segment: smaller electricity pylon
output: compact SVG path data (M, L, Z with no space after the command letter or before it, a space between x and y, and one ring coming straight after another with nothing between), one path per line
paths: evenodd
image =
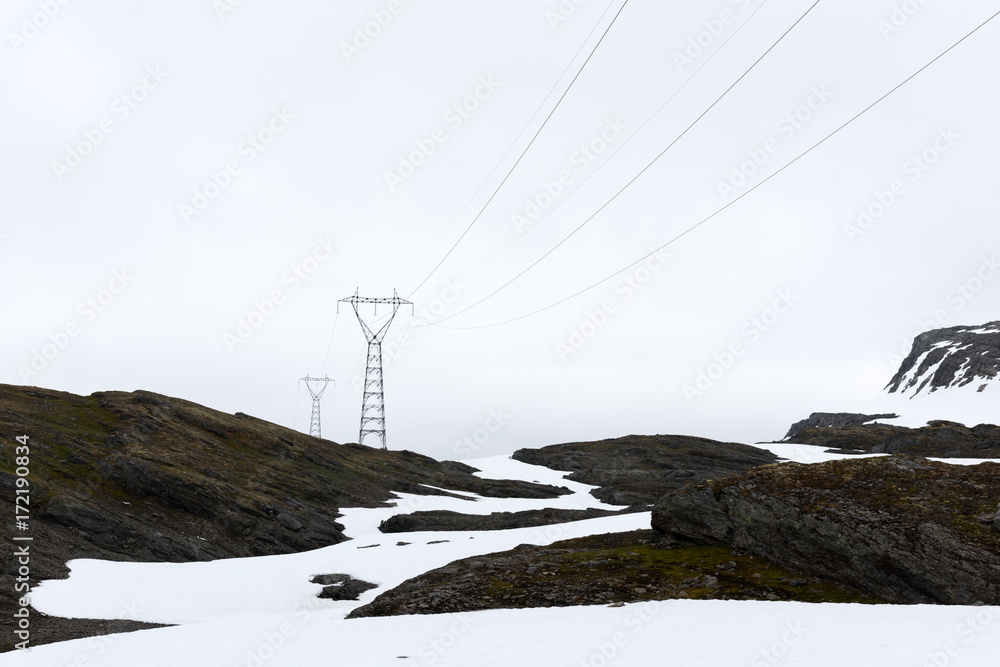
M383 378L381 344L400 306L405 304L413 306L412 302L399 298L395 290L392 298L382 298L360 297L357 289L355 295L349 298L342 299L337 303L346 302L351 304L368 341L368 351L363 396L359 437L358 443L362 445L366 436L374 435L379 439L382 449L387 449L386 442ZM384 325L378 329L373 329L366 323L359 310L359 304L374 304L376 317L378 304L390 304L393 310Z
M322 378L313 378L307 375L306 377L300 379L300 381L305 383L312 397L312 410L309 435L321 438L320 400L327 387L328 384L335 381L326 376ZM315 390L310 382L322 383L322 385Z

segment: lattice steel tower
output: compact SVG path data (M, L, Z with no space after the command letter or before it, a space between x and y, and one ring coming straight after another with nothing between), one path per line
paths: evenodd
M308 376L300 379L300 381L305 383L312 397L312 410L310 428L310 436L321 437L320 400L329 383L334 382L330 377L317 378L313 378ZM323 383L318 389L314 389L310 382Z
M360 297L356 289L355 295L349 298L342 299L337 303L346 302L351 304L368 341L368 351L360 423L359 444L363 444L365 437L373 434L379 439L382 449L386 449L385 417L381 344L400 306L404 304L414 306L410 301L399 298L395 290L392 298L380 298ZM393 310L384 325L376 330L366 323L359 310L359 304L374 304L376 317L378 304L390 304Z

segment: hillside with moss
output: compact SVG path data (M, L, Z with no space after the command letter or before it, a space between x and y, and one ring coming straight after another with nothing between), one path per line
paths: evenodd
M67 560L86 557L111 560L183 562L299 552L345 541L338 508L386 506L394 491L439 496L442 487L493 497L551 498L569 492L565 489L516 481L486 480L473 476L474 469L461 463L441 462L413 452L381 450L354 444L343 445L310 436L243 414L227 414L187 401L146 392L102 392L86 396L35 388L0 385L0 507L4 536L10 544L14 513L16 437L27 435L30 449L30 530L23 534L33 536L31 581L65 577ZM12 603L15 562L4 558L0 583L4 604Z
M877 603L881 599L831 580L790 570L748 553L725 547L663 540L651 530L627 533L607 534L556 542L548 546L522 545L510 551L459 560L409 580L353 611L350 618L412 614L452 613L490 609L612 604L678 599Z
M1000 464L991 462L973 466L951 465L905 455L891 456L810 464L782 463L680 489L664 497L653 511L652 527L663 536L740 549L790 568L839 581L896 603L1000 604Z

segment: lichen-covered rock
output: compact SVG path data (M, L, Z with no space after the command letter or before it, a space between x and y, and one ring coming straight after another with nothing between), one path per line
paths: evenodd
M792 429L798 431L789 438L792 442L818 446L837 451L868 453L906 454L947 458L1000 458L1000 427L984 423L971 428L956 422L941 420L932 420L925 427L915 428L881 424L826 426L807 425L799 430L796 424Z
M791 439L807 429L826 428L835 428L840 429L848 427L858 427L880 419L895 419L900 416L894 413L884 414L832 413L814 412L807 418L793 424L785 436L785 440Z
M645 601L655 607L661 599L778 600L812 602L878 602L882 600L832 581L783 568L746 553L737 553L732 548L669 543L657 539L652 530L605 534L556 542L547 546L521 545L510 551L462 559L414 577L351 612L350 618L412 614L449 613L497 609L631 603Z
M743 471L763 464L775 462L778 458L771 452L743 444L721 442L691 436L657 435L643 436L631 435L624 437L593 442L569 443L516 451L512 456L516 460L568 472L567 479L598 486L591 494L607 503L617 505L654 504L664 493L687 484Z
M652 526L659 533L709 544L727 545L762 556L779 565L834 579L898 603L1000 604L1000 533L976 519L996 504L1000 494L1000 464L987 463L976 466L956 466L900 455L808 465L789 463L766 466L737 475L680 489L663 497L653 512Z

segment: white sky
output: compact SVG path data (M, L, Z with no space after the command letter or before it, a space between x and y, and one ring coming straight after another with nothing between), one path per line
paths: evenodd
M421 291L413 293L486 203L622 3L458 0L333 3L309 1L220 0L50 2L17 0L0 7L0 172L1 381L76 392L146 389L308 430L309 400L297 378L327 373L338 382L324 398L324 436L339 441L357 440L364 339L349 307L336 316L336 300L352 295L410 297L422 309L448 317L492 293L592 215L685 129L811 6L812 0L630 2L543 131L475 225ZM498 454L520 447L639 433L683 433L746 441L776 438L811 411L864 410L896 370L890 356L939 315L944 326L997 320L997 205L999 23L995 20L833 138L669 248L667 264L647 273L635 267L581 296L514 324L478 329L423 327L402 310L386 340L410 339L385 370L388 444L448 459ZM738 194L793 160L999 10L1000 1L824 0L679 142L565 245L496 296L443 324L456 327L490 325L542 308L610 275L720 209L720 184L754 154L762 163ZM511 219L563 173L568 185L546 217L522 235ZM224 337L277 289L283 299L246 341L231 350ZM683 389L736 342L742 354L703 394L688 401ZM391 189L385 175L432 136L442 140L412 173ZM850 239L844 229L897 182L894 200L868 229ZM303 283L287 272L322 246L337 243ZM344 47L378 17L387 24L352 54ZM213 176L223 186L198 214L187 213ZM120 291L98 312L84 303L110 285ZM53 340L43 367L25 380L20 371ZM574 355L559 351L581 327L592 334ZM603 134L609 147L592 161L578 150ZM466 119L448 111L478 90L481 98ZM701 37L705 51L680 66L675 56ZM751 332L782 292L778 321ZM609 301L611 313L600 328L583 324ZM521 235L518 242L475 271L465 273ZM934 164L915 168L912 158L927 151ZM552 19L561 6L576 8L563 22ZM780 123L798 110L806 121ZM477 449L457 443L479 435ZM624 280L647 280L634 292Z

